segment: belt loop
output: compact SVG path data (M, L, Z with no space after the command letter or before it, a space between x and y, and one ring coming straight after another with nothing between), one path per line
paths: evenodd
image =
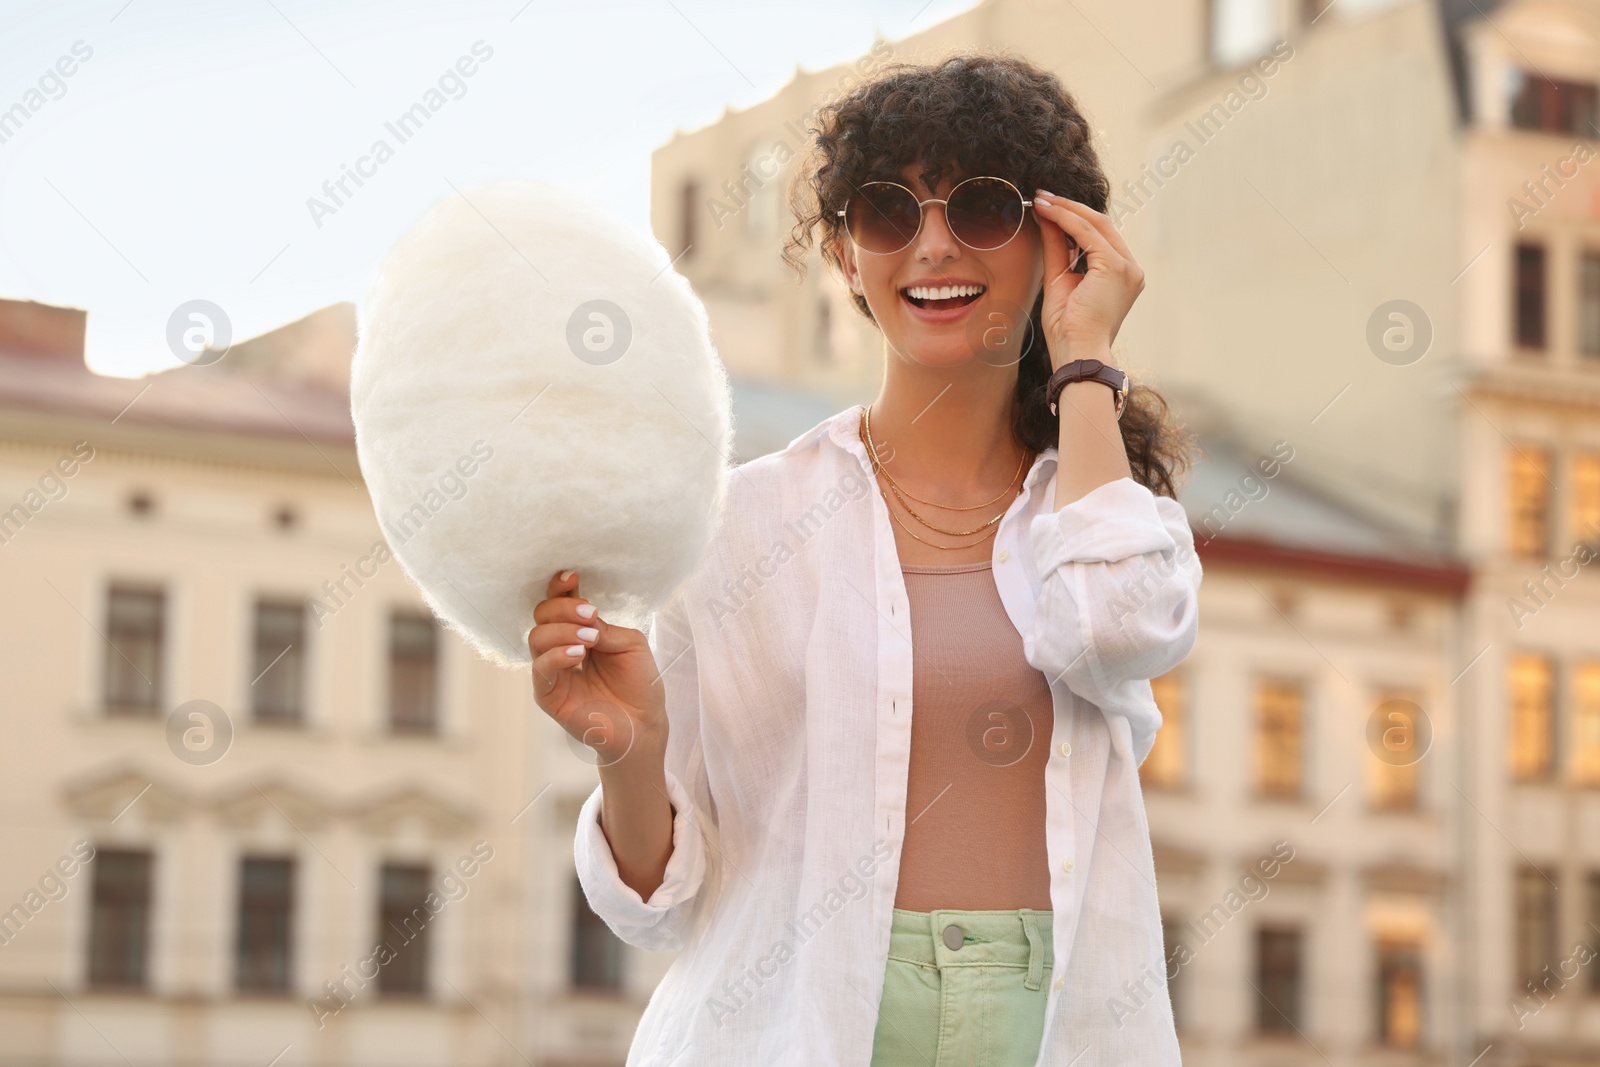
M1037 990L1042 987L1043 969L1043 956L1042 941L1034 910L1025 908L1018 911L1030 948L1028 975L1024 985L1030 990Z

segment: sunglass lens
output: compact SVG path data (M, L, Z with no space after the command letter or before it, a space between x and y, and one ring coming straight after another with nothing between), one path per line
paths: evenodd
M846 206L846 223L852 239L861 247L872 253L885 254L900 250L912 241L919 229L920 209L914 195L904 187L889 183L866 183L851 196Z
M1022 224L1025 209L1021 195L1012 185L998 179L978 177L963 182L951 195L947 209L947 217L952 233L968 246L979 249L994 249L1005 244L1015 236Z

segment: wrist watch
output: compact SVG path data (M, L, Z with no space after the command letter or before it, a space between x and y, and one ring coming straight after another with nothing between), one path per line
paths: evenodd
M1059 394L1066 385L1074 381L1087 380L1097 381L1113 389L1116 418L1120 419L1124 412L1131 381L1126 372L1095 359L1077 359L1066 362L1054 371L1047 383L1046 395L1052 416L1056 415Z

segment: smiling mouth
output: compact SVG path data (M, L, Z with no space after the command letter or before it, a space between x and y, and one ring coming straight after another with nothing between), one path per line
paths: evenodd
M918 308L935 311L956 309L969 305L981 296L986 290L986 286L976 285L935 286L911 286L900 290L902 297Z

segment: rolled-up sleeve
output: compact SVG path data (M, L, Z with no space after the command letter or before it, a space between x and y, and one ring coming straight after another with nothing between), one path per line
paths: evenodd
M680 600L674 599L659 614L648 638L658 667L664 667L668 729L665 775L666 790L673 809L672 849L661 884L647 901L621 879L610 845L599 822L604 786L597 786L584 803L578 816L574 848L576 872L590 907L623 942L650 951L680 950L696 909L706 898L707 846L701 823L716 816L710 800L701 745L697 666Z
M1025 635L1024 655L1055 684L1060 683L1109 714L1126 716L1129 722L1135 763L1142 763L1152 746L1162 718L1150 695L1149 680L1173 669L1189 654L1198 632L1198 593L1202 572L1186 514L1179 503L1125 477L1100 486L1058 510L1033 517L1028 531L1041 585L1030 634Z

